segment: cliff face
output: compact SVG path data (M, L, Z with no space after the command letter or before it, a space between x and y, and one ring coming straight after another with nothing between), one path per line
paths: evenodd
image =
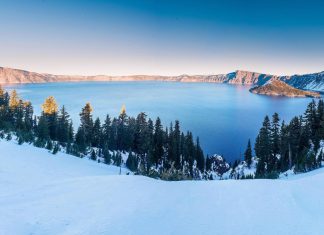
M169 76L147 75L114 76L100 75L91 76L69 75L60 75L44 74L26 71L17 69L7 68L0 67L0 84L12 84L35 83L58 82L68 82L91 81L163 81L186 82L211 82L222 83L227 80L227 75L189 75Z
M320 94L316 92L306 91L295 88L280 80L272 80L267 83L267 84L260 86L255 87L249 90L253 93L265 95L276 96L297 97L310 97L319 98Z
M281 80L294 87L300 89L320 91L324 91L324 72L311 74L287 76L278 76L258 73L246 71L238 70L234 72L226 74L210 75L186 75L172 76L142 75L120 76L108 76L104 75L88 76L81 76L77 75L73 76L65 75L60 75L44 74L9 68L4 68L0 67L0 84L34 83L57 82L67 82L90 81L163 81L186 82L200 82L223 83L246 85L254 85L261 86L272 80Z
M233 84L252 85L261 85L265 84L269 80L277 78L276 76L264 74L256 73L254 72L244 71L239 70L235 72L233 77L227 81L229 82L227 83Z
M4 84L9 83L29 83L46 82L50 82L52 81L51 76L48 76L41 74L33 72L30 72L22 70L8 68L4 68L0 67L0 83Z

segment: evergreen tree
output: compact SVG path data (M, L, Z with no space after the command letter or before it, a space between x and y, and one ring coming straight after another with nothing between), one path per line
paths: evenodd
M72 121L69 122L68 131L68 144L72 143L74 139L74 134L73 125Z
M50 138L53 140L57 140L57 124L58 106L53 96L49 96L45 101L42 106L42 114L46 119L48 124L49 134Z
M286 126L284 121L283 121L281 126L280 133L280 153L279 168L281 172L287 171L289 168L289 130L288 126Z
M53 96L49 96L45 101L42 106L42 109L45 114L50 114L57 113L58 109L58 105L57 105L56 101Z
M37 128L37 137L39 141L44 142L42 141L47 141L49 138L49 132L47 119L43 116L40 116Z
M127 145L126 143L128 138L127 127L127 125L128 117L127 117L125 105L123 105L118 119L117 134L117 144L116 142L117 148L118 150L122 150L124 149L126 150L128 146Z
M67 143L72 141L71 131L70 117L68 113L66 111L65 106L62 106L60 113L58 117L57 126L57 140L63 143Z
M196 156L197 166L199 170L203 172L204 171L205 163L205 158L202 150L200 146L199 136L198 138L197 136L196 145Z
M280 125L279 123L280 121L278 113L274 113L273 117L272 115L271 132L271 143L272 153L274 157L278 154L280 153Z
M250 168L252 161L252 150L250 140L249 138L247 148L244 154L244 159L248 166Z
M80 119L81 123L80 127L83 129L85 140L85 144L88 146L90 146L92 142L93 123L92 114L93 109L92 108L90 104L91 103L87 103L83 109L82 107L82 110L80 114Z
M33 108L30 102L26 101L28 102L24 102L24 109L23 114L24 112L24 119L23 117L24 123L24 128L26 132L30 132L33 128Z
M300 120L298 117L294 117L291 121L289 125L288 144L289 165L289 169L291 169L293 165L293 164L298 162L298 156L302 150L304 150L305 149L301 146L300 145L301 129L301 125Z
M149 136L148 135L148 127L146 117L148 116L144 113L142 112L137 116L136 121L136 127L134 139L134 151L139 154L144 155L148 150L148 142L147 140Z
M80 126L76 134L75 138L75 142L78 148L78 151L81 153L85 153L87 146L86 142L86 138L84 129Z
M20 98L19 97L16 91L17 90L12 90L11 94L10 95L9 105L10 109L14 109L18 107Z
M92 139L92 146L95 147L102 147L101 141L102 137L102 132L100 120L98 117L95 121L93 128Z
M270 162L271 154L271 150L270 131L270 121L267 115L264 120L263 125L258 136L258 143L256 143L257 149L259 155L257 156L259 160L257 166L256 175L259 179L265 177L266 173L266 162Z
M181 136L180 128L180 124L178 120L176 120L175 123L172 141L173 141L173 152L174 150L173 156L173 160L175 163L175 168L178 169L180 168L181 159L180 152L180 134Z
M112 135L111 120L109 115L106 115L106 117L104 123L102 127L102 139L103 147L104 145L107 149L107 150L113 146L112 139Z
M160 118L158 117L156 120L154 128L153 147L153 161L156 165L157 166L160 161L161 163L164 152L163 145L163 129Z
M112 157L107 147L104 147L102 152L103 154L105 164L111 164L111 161Z
M135 172L138 170L138 160L135 154L134 156L130 151L126 162L126 164L127 168L132 171Z

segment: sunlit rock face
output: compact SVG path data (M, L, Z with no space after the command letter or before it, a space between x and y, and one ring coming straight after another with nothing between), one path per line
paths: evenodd
M269 82L264 85L255 87L249 90L253 93L264 95L277 96L298 97L309 97L320 98L320 93L316 92L307 91L295 88L280 80L270 80Z

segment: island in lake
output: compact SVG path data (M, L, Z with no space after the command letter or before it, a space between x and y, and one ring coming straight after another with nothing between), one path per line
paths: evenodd
M250 89L250 92L257 94L275 96L298 97L305 97L320 98L320 93L312 91L308 91L295 88L282 81L278 80L272 80L267 83L263 85L254 87Z

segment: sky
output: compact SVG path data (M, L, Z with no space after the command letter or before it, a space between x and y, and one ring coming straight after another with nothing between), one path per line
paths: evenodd
M99 74L114 75L148 74L170 75L189 74L210 74L227 73L239 69L281 75L299 74L324 71L324 2L312 0L274 0L270 1L240 0L216 0L212 1L176 0L113 0L109 1L97 0L68 0L0 0L0 66L24 69L32 71L59 74L95 75Z

